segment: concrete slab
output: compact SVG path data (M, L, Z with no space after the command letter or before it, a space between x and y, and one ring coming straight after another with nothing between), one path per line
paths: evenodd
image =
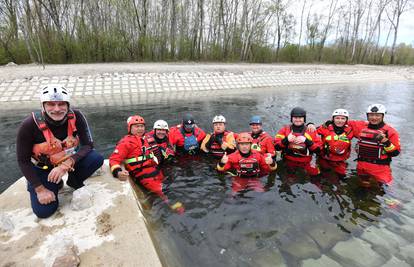
M62 240L71 240L78 251L81 266L162 266L147 229L145 219L142 214L131 187L129 183L116 180L110 176L107 160L103 168L104 174L87 180L84 189L90 192L93 202L93 206L80 210L72 210L71 203L73 190L65 186L59 194L60 206L58 210L50 219L38 219L31 211L25 178L22 178L0 195L0 212L2 216L8 218L13 227L7 231L0 229L0 266L52 266L57 254L56 250Z

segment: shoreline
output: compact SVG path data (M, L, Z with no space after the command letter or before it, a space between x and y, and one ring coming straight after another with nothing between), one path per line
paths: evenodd
M82 103L91 104L97 103L106 98L113 99L128 95L132 98L144 98L158 93L163 94L184 93L215 92L233 90L251 90L261 88L270 88L292 86L302 86L320 84L346 84L382 82L414 81L414 67L353 65L277 64L221 64L211 63L207 64L183 63L107 63L105 64L48 65L44 71L40 65L29 65L0 67L0 103L13 103L17 105L0 105L0 110L11 110L17 106L22 107L37 104L39 88L47 84L61 84L71 91L74 104Z

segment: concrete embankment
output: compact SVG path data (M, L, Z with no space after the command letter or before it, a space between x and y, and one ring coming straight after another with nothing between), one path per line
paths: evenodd
M61 266L62 262L72 262L80 261L81 266L148 266L152 267L161 266L161 264L147 228L145 219L135 198L131 187L128 182L122 182L112 178L109 172L108 161L103 166L101 175L88 179L84 187L75 191L65 185L59 194L60 209L49 219L39 219L32 213L25 178L20 179L0 195L0 266Z
M282 64L275 65L255 64L207 64L127 63L117 64L47 65L44 71L41 66L31 65L8 67L0 67L0 103L15 103L16 105L1 105L1 109L15 109L17 105L29 106L37 106L39 87L49 83L57 83L62 84L72 91L72 96L76 105L113 103L114 99L127 95L131 96L132 100L146 97L150 95L159 94L163 95L177 92L190 93L260 88L272 88L282 86L325 84L364 83L369 82L390 82L414 79L414 67L394 67L355 65L336 65Z

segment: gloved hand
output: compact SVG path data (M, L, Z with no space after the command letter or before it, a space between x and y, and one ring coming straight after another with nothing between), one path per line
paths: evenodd
M182 203L178 201L179 202L177 202L169 207L171 208L171 209L181 215L182 214L185 212L185 209Z
M333 121L331 120L327 120L323 125L324 129L325 128L329 127L329 125L333 124Z
M273 161L272 157L270 153L267 153L267 156L265 158L265 162L267 165L271 165L273 162Z
M226 164L228 161L228 157L226 152L225 152L220 162L223 164Z

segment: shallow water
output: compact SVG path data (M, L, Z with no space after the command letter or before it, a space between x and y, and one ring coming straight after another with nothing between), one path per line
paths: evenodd
M152 207L145 212L163 262L169 266L275 266L279 265L300 266L305 259L318 258L323 254L343 265L354 265L359 262L345 256L336 244L354 237L370 244L374 252L374 265L384 263L394 256L398 256L398 252L383 249L365 236L377 227L392 232L401 244L414 242L414 226L407 231L396 226L411 222L414 213L409 211L410 201L413 196L414 182L410 179L414 173L412 141L414 136L414 83L395 83L390 84L314 86L296 87L273 90L258 90L253 94L248 92L190 96L185 99L178 97L152 102L148 101L132 105L127 101L122 105L90 108L82 107L92 129L97 149L107 157L112 151L115 144L125 132L125 120L131 113L138 113L145 117L149 125L161 118L166 120L172 125L178 122L183 113L190 111L195 117L199 126L210 131L210 119L221 112L228 120L227 128L237 132L248 130L248 120L251 115L262 115L265 130L274 135L276 131L289 121L289 111L296 106L304 106L308 112L308 120L318 124L329 118L332 111L339 107L349 109L352 119L365 119L364 110L370 104L376 102L385 104L388 109L386 120L400 132L403 153L392 162L394 184L387 188L375 188L368 191L359 187L355 171L355 162L349 160L348 176L345 181L326 180L320 181L311 181L305 176L295 180L288 179L282 164L276 174L261 178L267 192L261 193L249 191L233 196L231 192L231 177L217 174L214 160L202 158L177 160L165 169L167 176L165 190L172 201L181 201L187 210L183 216L172 213L166 205L156 198L143 201L145 208L150 201ZM8 112L1 115L0 166L3 170L0 181L0 193L21 175L15 162L15 135L20 122L30 111L20 109L14 113ZM398 199L402 204L392 206L388 199Z

